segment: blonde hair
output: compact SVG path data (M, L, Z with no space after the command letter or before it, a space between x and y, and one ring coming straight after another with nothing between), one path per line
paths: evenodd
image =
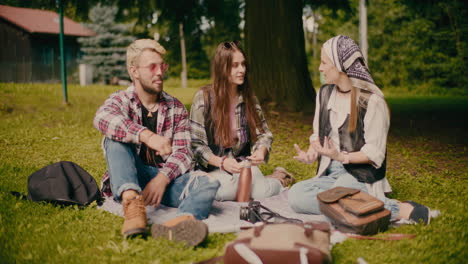
M141 54L144 50L150 50L156 52L161 55L165 55L166 51L163 46L156 41L152 39L138 39L133 42L128 46L126 54L127 68L127 70L129 74L131 79L133 80L133 77L130 70L130 67L135 65L135 63L139 58Z

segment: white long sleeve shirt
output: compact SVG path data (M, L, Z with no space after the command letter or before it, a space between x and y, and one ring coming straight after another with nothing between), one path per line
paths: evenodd
M364 137L365 143L359 151L365 154L372 163L375 168L380 168L385 158L387 137L390 124L388 109L384 99L372 93L369 99L366 114L364 118ZM334 145L339 150L340 142L338 129L342 126L350 112L350 101L348 97L340 96L335 87L331 94L327 106L327 110L330 110L330 124L332 128L328 137L332 140ZM366 184L368 190L370 194L380 199L384 198L384 193L391 192L391 188L386 178L371 184ZM309 137L310 142L318 140L320 103L319 96L317 96L315 112L313 124L313 134ZM329 157L322 156L318 171L316 177L324 174L331 161Z

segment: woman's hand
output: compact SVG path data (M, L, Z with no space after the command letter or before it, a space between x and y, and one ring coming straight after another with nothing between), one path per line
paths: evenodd
M297 156L294 156L293 158L301 162L308 164L312 163L317 159L318 155L317 151L311 146L309 148L307 152L304 151L300 149L300 147L296 144L294 144L294 147L297 152Z
M323 146L321 145L319 140L314 141L310 144L315 150L317 152L321 155L329 157L330 159L337 160L341 162L342 161L340 153L335 147L331 139L329 139L326 135L324 139L324 144Z
M253 166L257 166L263 163L264 163L265 158L267 150L265 147L261 147L252 153L253 154L247 157L251 162Z
M228 158L224 159L222 166L224 170L232 174L236 173L240 173L241 168L241 164L236 161L235 159L231 158Z

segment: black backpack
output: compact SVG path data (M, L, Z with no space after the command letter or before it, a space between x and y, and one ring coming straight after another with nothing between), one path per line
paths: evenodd
M98 186L94 178L85 170L75 163L67 161L61 161L47 166L31 174L28 179L28 192L27 199L34 201L44 201L59 205L74 205L85 206L95 201L101 202L101 197Z

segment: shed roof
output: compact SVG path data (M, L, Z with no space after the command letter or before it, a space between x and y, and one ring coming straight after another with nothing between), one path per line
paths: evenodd
M59 24L59 15L55 12L44 10L33 9L8 6L4 5L0 5L0 17L21 28L31 33L59 34L60 27ZM64 24L64 34L72 36L92 36L96 34L93 31L88 29L76 22L64 16L63 18Z

